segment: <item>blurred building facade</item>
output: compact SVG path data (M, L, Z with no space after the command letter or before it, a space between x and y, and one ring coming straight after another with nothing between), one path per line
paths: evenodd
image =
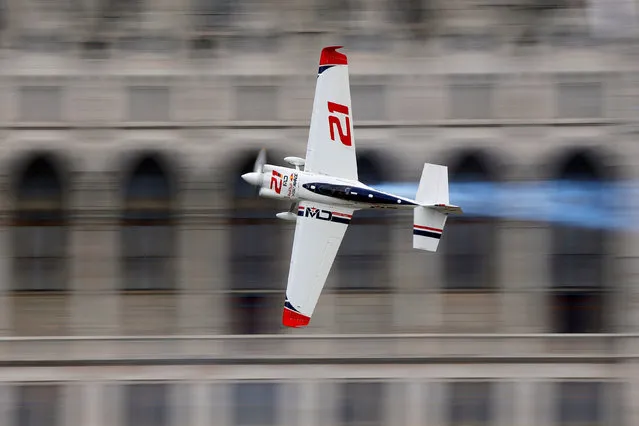
M349 230L309 329L288 331L279 326L294 225L274 218L288 206L259 199L238 177L251 167L259 147L269 148L269 160L279 164L285 155L304 156L319 52L324 45L342 44L349 56L360 178L365 182L418 181L423 162L448 164L452 181L523 181L543 179L621 180L637 178L636 109L639 104L639 43L633 34L594 38L588 2L553 0L494 2L415 0L402 2L305 0L262 2L215 0L147 2L3 0L0 4L0 201L2 208L0 283L0 424L12 426L69 425L411 425L639 425L639 366L636 361L639 238L633 234L509 220L469 217L450 220L438 255L412 250L412 215L358 213Z

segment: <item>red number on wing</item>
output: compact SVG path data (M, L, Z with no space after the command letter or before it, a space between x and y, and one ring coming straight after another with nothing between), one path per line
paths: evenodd
M348 106L343 105L328 101L328 108L329 112L333 113L335 112L347 115L349 114L349 110Z
M328 118L330 134L331 139L335 142L335 126L337 127L337 131L339 135L341 143L347 146L351 146L352 142L349 113L349 109L348 106L343 105L332 102L328 102L328 109L329 113L337 113L345 115L346 132L342 127L340 119L334 115L329 115Z

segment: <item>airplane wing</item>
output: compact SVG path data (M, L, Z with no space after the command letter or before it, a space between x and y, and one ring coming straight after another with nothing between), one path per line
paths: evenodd
M336 51L342 46L331 46L322 49L320 57L318 74L311 118L305 163L305 171L329 175L342 178L358 180L355 144L353 130L353 120L347 58L345 54Z
M328 275L341 243L352 217L353 209L312 202L303 201L299 204L286 293L286 299L283 314L283 325L290 327L303 327L308 325L323 288Z

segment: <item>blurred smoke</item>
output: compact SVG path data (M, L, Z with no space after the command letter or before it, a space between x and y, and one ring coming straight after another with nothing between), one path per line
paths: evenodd
M611 230L639 230L639 211L635 203L639 198L639 181L633 181L609 183L558 180L553 181L518 183L460 183L450 182L450 203L462 206L466 215L554 223L589 228ZM377 189L405 197L414 198L417 190L417 185L413 183L398 183L394 182L375 185Z

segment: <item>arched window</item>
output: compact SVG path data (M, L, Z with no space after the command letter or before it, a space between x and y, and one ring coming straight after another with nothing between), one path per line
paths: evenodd
M497 221L493 218L466 215L457 216L449 216L447 220L441 246L444 257L444 278L445 288L449 290L483 290L497 287L495 262ZM478 153L470 153L457 158L449 167L449 184L452 189L457 184L482 183L490 182L495 180L489 168L489 163L485 156Z
M167 174L160 165L156 158L146 157L137 162L124 184L124 202L122 216L121 241L121 249L123 276L123 289L128 291L135 290L171 290L175 288L175 238L173 204L174 192Z
M15 189L16 201L13 219L14 274L13 289L17 291L59 291L68 289L67 273L68 231L64 191L61 177L49 159L45 157L38 157L28 163L18 178Z
M388 289L390 285L389 280L388 250L391 230L389 224L393 217L393 211L366 209L356 212L346 232L339 251L335 260L339 289L348 290ZM364 183L373 187L386 180L380 168L375 162L373 157L363 154L357 158L359 180Z
M271 333L278 329L281 323L281 313L284 302L283 291L286 286L286 272L289 260L290 249L286 249L282 243L283 221L275 217L276 213L287 210L289 206L284 202L258 197L258 189L241 179L241 174L253 171L257 151L254 155L248 155L237 170L233 172L233 194L231 204L230 230L231 282L231 328L233 334L250 334Z
M605 287L605 259L607 234L604 230L567 223L554 225L552 232L552 255L551 259L552 293L554 310L553 327L556 332L569 333L601 332L603 327L603 291ZM565 159L559 166L557 187L568 184L573 187L593 188L593 183L603 182L604 177L596 160L591 156L583 152L578 152Z

